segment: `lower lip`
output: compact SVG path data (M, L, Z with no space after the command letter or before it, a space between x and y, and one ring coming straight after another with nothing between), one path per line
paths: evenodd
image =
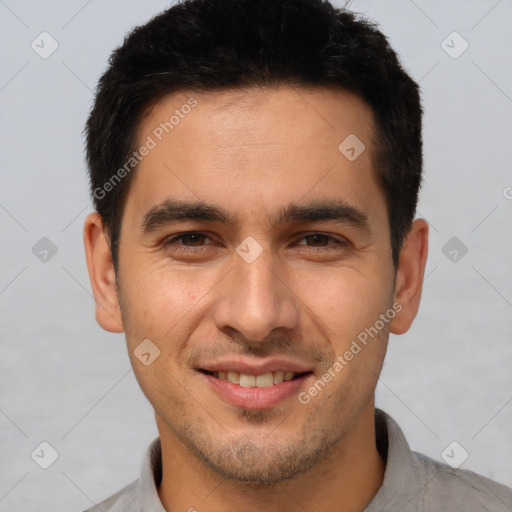
M311 373L295 378L289 381L285 381L266 388L250 387L245 387L214 377L211 375L200 372L207 380L217 394L232 405L248 409L268 409L277 405L291 396L298 394L300 389L304 384L307 378L312 375Z

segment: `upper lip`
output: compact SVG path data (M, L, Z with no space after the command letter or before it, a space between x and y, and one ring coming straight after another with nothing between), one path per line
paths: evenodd
M251 375L258 375L269 372L284 371L291 371L295 373L303 373L312 371L311 367L299 362L288 359L273 358L260 361L250 361L246 359L220 359L206 363L198 367L199 370L205 370L210 372L229 371Z

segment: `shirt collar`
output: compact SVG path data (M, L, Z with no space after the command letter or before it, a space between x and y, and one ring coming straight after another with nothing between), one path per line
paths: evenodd
M405 505L414 495L414 490L418 483L418 470L414 462L414 456L402 431L396 422L382 410L375 409L376 440L378 451L386 461L386 465L383 483L379 490L364 512L379 512L388 510L391 505L393 510L400 504Z
M162 455L160 438L158 437L152 441L148 448L146 454L142 467L141 473L140 486L138 490L138 499L140 503L140 510L146 512L166 512L161 502L158 494L158 490L162 477Z

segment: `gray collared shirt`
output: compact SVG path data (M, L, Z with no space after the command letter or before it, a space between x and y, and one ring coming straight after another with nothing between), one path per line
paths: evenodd
M378 408L375 413L377 442L378 450L386 460L386 466L383 484L364 512L439 512L443 511L486 512L512 512L512 489L467 470L455 469L449 466L435 461L421 454L411 451L402 431L394 420ZM142 466L141 478L132 483L97 506L104 512L166 512L158 496L157 487L160 483L162 470L161 446L158 438L151 443ZM95 512L99 508L93 507L85 512Z

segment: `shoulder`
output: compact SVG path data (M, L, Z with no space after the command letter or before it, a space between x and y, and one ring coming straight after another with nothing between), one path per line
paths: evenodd
M139 512L144 511L165 512L158 495L157 486L161 479L162 466L161 459L161 447L160 440L158 437L148 446L143 462L141 472L141 477L125 487L104 501L92 507L84 512L96 512L100 510L103 512Z
M432 506L443 504L449 504L468 511L504 512L512 510L512 489L468 470L462 469L456 469L416 452L412 452L415 463L412 465L423 475L424 487L417 498L426 504L430 501Z
M138 512L142 510L139 498L140 480L136 480L105 500L83 512L96 512L100 510L103 512Z
M468 470L457 468L435 460L423 454L412 451L400 427L389 415L380 410L376 410L376 438L378 450L386 462L383 484L365 512L425 512L447 510L470 512L512 512L512 489Z

